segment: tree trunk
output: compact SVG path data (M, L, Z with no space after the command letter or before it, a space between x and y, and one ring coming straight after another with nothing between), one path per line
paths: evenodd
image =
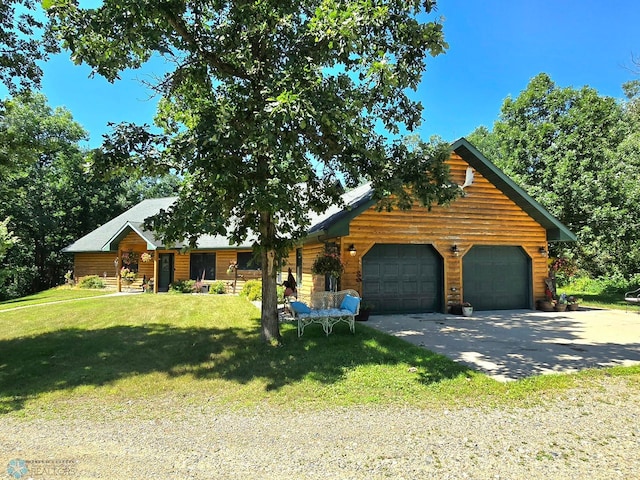
M261 213L261 234L262 286L261 334L262 340L267 343L278 345L282 343L279 328L277 305L277 271L276 252L269 247L275 239L275 230L270 213Z
M261 323L262 328L261 333L263 341L272 344L280 344L281 342L279 327L277 307L277 289L275 261L275 252L263 248L261 253L262 261L262 300Z

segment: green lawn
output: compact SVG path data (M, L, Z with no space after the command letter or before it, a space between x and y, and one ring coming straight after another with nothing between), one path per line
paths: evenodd
M38 306L14 311L0 311L0 414L64 414L65 410L90 405L94 410L119 408L129 402L139 402L143 411L151 415L147 405L205 404L234 409L268 405L289 409L325 408L369 404L411 405L428 408L504 403L523 405L542 401L549 392L596 385L599 376L617 374L637 383L640 378L640 369L622 368L571 375L546 376L502 384L438 355L357 323L355 335L350 334L346 325L337 325L333 335L325 337L320 328L307 327L304 337L298 340L295 326L286 323L281 326L284 345L278 348L261 344L259 332L259 312L250 302L238 297L210 295L133 295L96 298L87 300Z
M100 296L114 292L114 290L99 289L86 289L70 288L66 286L43 291L33 295L3 302L0 302L0 311L14 308L34 305L58 301L62 301L89 297Z
M580 305L594 307L612 309L624 309L633 308L624 301L624 294L620 293L602 292L597 293L591 292L583 292L566 288L558 288L558 294L564 293L575 297L580 300Z

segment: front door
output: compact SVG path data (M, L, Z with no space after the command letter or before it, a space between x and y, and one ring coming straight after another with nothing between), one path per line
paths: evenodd
M159 254L159 275L158 292L168 292L169 286L173 281L174 263L174 255L171 253L165 254Z

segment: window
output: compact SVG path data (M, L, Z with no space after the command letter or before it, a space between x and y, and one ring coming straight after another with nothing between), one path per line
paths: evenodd
M253 252L237 252L237 260L238 270L260 270L261 267L259 258L254 258Z
M192 253L190 256L190 279L195 280L202 280L204 275L204 280L215 280L216 260L216 253Z

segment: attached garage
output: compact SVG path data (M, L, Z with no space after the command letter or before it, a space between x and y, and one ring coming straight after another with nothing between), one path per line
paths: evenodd
M476 310L528 309L532 307L531 294L531 260L521 247L515 246L473 246L465 255L463 259L463 279L464 299L472 304Z
M381 244L375 244L364 256L362 262L362 293L364 301L374 305L376 313L402 313L442 311L443 275L443 262L441 257L431 245Z

